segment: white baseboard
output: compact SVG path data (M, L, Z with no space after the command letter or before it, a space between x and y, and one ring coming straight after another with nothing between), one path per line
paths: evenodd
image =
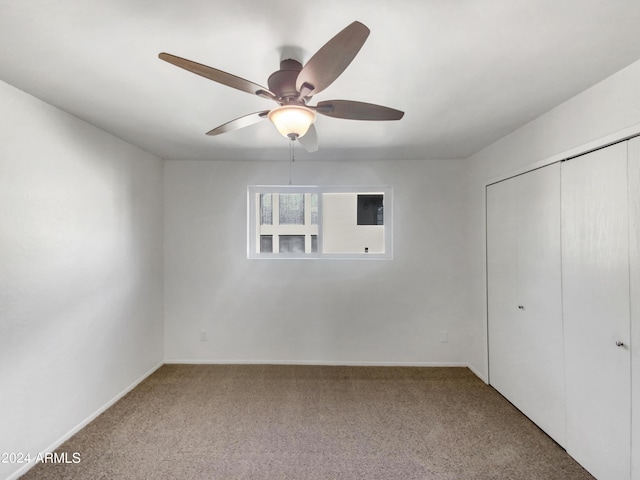
M486 384L489 384L488 378L484 375L479 372L473 365L469 364L466 366L480 379Z
M43 453L48 452L52 452L105 411L118 401L164 364L164 362L160 362L140 377L119 393L111 400L105 404L79 424L73 428L46 448ZM6 480L16 480L23 475L29 470L35 466L36 461L32 460L17 471L11 474Z
M304 360L259 360L253 359L249 360L243 359L213 359L209 360L197 359L166 359L164 364L183 364L206 365L216 365L214 364L227 365L231 364L240 365L301 365L334 366L383 366L396 367L400 366L423 367L465 367L470 368L469 364L462 362L398 362L376 361L354 361ZM472 369L473 373L479 376L476 371Z
M424 367L458 367L467 368L486 384L488 384L488 380L485 375L481 374L473 365L463 362L391 362L369 361L331 361L287 360L265 360L215 359L211 360L195 359L166 359L164 364L184 364L207 365L213 365L217 364L224 365L234 364L239 365L322 365L333 366L387 366L392 367L397 366Z

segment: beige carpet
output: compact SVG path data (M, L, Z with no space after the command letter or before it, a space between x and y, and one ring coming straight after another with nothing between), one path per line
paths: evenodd
M23 479L299 479L386 479L432 479L436 480L509 479L563 480L592 479L574 460L500 395L464 368L360 367L235 365L165 365L62 446L57 452L81 453L80 464L38 464Z

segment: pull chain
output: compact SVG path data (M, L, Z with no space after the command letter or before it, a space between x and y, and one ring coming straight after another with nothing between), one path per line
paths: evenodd
M295 160L294 155L294 140L293 137L290 141L290 150L289 179L289 185L293 184L292 183L292 165Z

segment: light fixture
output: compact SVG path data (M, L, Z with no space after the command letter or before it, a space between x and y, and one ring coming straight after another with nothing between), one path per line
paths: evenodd
M268 117L282 135L293 140L300 137L304 136L307 132L311 124L313 124L316 118L316 113L310 108L300 105L284 105L274 109L269 112Z

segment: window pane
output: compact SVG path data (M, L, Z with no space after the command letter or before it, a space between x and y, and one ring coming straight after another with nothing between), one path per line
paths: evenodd
M305 239L304 235L279 235L279 251L282 253L305 253Z
M318 225L318 195L317 193L314 193L310 194L310 200L311 206L310 204L311 224L314 225Z
M357 225L383 225L383 195L375 194L369 195L357 195Z
M272 253L273 251L273 236L271 235L261 235L260 238L260 252L263 253Z
M260 225L273 225L273 215L272 198L272 194L260 194Z
M313 253L317 253L318 251L318 236L316 235L311 235L311 252Z
M304 225L304 194L279 194L279 223L282 225Z
M322 236L322 247L323 253L340 253L377 254L385 253L385 225L377 225L378 217L378 206L381 206L382 195L378 194L341 193L322 193L322 223L323 227Z

